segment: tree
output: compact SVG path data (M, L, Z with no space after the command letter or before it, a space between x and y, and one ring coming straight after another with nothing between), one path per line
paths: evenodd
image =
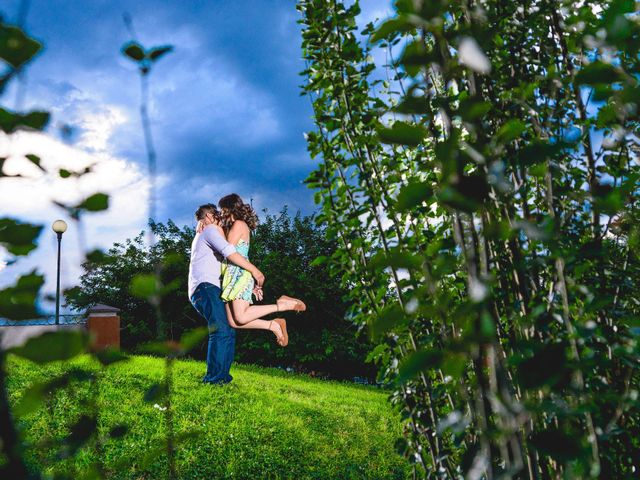
M267 215L252 234L250 259L267 275L264 303L273 303L281 293L303 298L308 307L306 312L288 316L290 342L287 348L278 347L271 332L237 329L237 361L273 366L291 366L301 370L327 374L335 378L351 378L355 375L373 377L375 369L364 360L371 345L365 335L358 335L355 324L345 319L349 305L344 299L346 293L339 280L330 276L326 268L314 262L316 258L327 258L335 252L335 245L327 240L323 229L316 226L312 217L304 217L299 214L292 218L285 209L278 215ZM190 249L194 231L189 227L179 227L170 221L150 225L157 240L150 250L144 241L145 232L112 247L104 257L99 256L85 263L80 286L66 293L68 302L75 310L99 303L104 303L121 308L123 348L134 349L141 344L155 339L158 330L164 338L178 339L185 331L203 325L203 321L187 299L187 280ZM137 276L153 273L156 262L163 264L161 307L165 324L158 327L152 306L142 298L146 295L130 280ZM193 354L202 357L206 351L202 348Z
M638 460L638 417L639 360L637 291L640 277L638 214L640 210L639 115L640 29L635 2L626 0L571 2L560 0L517 2L501 0L395 1L396 15L384 22L357 32L358 2L300 0L303 54L307 64L303 89L312 102L316 128L307 134L309 152L321 162L307 180L321 209L317 219L340 246L327 262L354 300L353 321L370 329L379 343L374 352L383 378L396 388L390 400L402 410L407 434L397 447L415 464L416 476L434 478L624 478L633 476ZM375 57L390 59L381 71L372 61Z

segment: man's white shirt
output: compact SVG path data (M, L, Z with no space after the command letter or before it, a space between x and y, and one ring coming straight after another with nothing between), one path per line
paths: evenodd
M236 252L235 247L226 241L214 226L207 226L201 233L197 233L192 241L188 283L188 294L190 299L200 283L207 282L220 287L221 263L222 259Z

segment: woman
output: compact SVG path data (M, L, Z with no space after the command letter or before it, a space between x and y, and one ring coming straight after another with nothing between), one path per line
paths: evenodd
M278 344L284 347L288 345L288 338L286 322L282 317L270 321L260 318L273 313L291 310L300 312L306 310L306 306L301 300L283 295L279 297L275 304L267 305L253 305L252 295L262 301L262 289L255 286L254 280L249 272L232 264L224 264L222 278L222 298L225 302L229 324L234 328L249 329L262 329L271 330L276 336ZM219 204L220 210L220 223L229 243L235 246L237 252L248 259L251 231L256 228L258 219L256 213L250 205L244 203L237 194L230 194L220 199Z

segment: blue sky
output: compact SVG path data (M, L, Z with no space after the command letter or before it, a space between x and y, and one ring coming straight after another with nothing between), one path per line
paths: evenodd
M5 182L0 197L0 214L45 224L39 251L0 272L0 286L13 282L17 274L36 268L47 273L47 291L53 290L52 257L56 240L48 225L56 218L65 218L64 212L51 205L51 199L72 202L97 190L111 193L112 199L110 212L92 215L84 222L85 240L71 226L64 240L69 253L63 259L63 286L77 283L81 251L125 240L144 228L148 187L145 152L139 118L139 84L135 65L120 54L120 47L131 38L121 17L125 11L132 16L137 40L146 46L173 44L176 50L159 61L151 76L151 118L158 159L158 219L193 225L192 215L199 204L216 201L224 194L235 192L254 203L255 210L276 213L286 204L292 212L314 213L313 193L301 183L316 164L307 154L303 133L312 128L310 99L300 96L301 72L300 28L294 0L213 1L31 0L25 29L45 44L45 49L29 68L21 83L14 83L2 99L3 105L20 110L39 107L54 114L47 136L27 135L9 141L0 137L0 155L13 155L16 172L28 168L17 160L26 153L38 153L47 167L77 169L97 161L96 173L82 182L38 179L30 183ZM360 24L389 15L391 0L363 0ZM21 0L3 1L0 11L8 21L15 21ZM75 126L74 143L63 142L57 131L62 124Z

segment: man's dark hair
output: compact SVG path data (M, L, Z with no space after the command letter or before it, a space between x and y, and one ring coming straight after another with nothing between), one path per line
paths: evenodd
M214 204L209 203L200 206L195 213L195 217L197 221L203 220L206 214L209 213L213 214L218 219L219 215L217 208Z

